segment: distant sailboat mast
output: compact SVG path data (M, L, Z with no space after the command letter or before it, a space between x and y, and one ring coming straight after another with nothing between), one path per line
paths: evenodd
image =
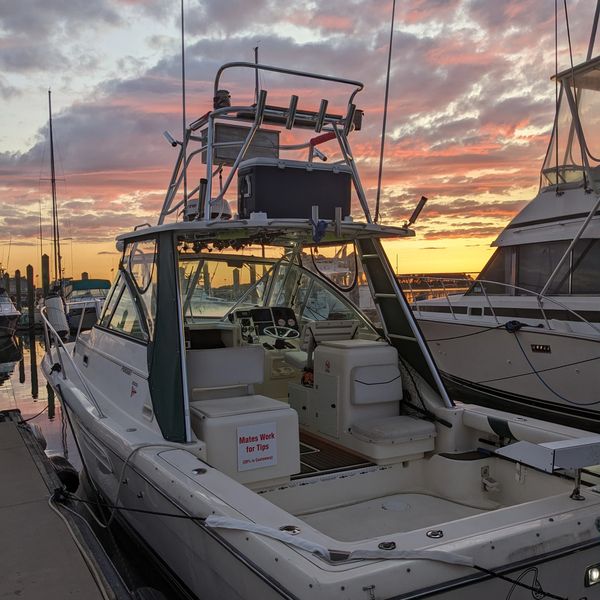
M62 288L62 271L59 227L57 205L56 182L53 135L51 99L51 91L48 89L49 123L50 149L51 173L52 209L53 239L54 265L55 282Z

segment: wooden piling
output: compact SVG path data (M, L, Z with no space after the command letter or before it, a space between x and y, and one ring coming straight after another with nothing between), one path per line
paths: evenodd
M34 335L29 335L29 344L30 366L31 390L31 394L33 399L38 399L39 391L38 378L36 344L36 340Z
M21 275L20 270L17 269L15 272L16 304L17 310L21 311L22 306L21 289Z
M34 302L35 298L34 291L34 281L33 268L31 265L27 265L26 272L28 288L28 304L29 328L31 333L34 329L35 323L35 309Z
M20 359L18 365L19 381L20 385L25 383L25 364L23 348L24 348L23 336L18 336L18 343Z
M42 282L43 296L45 297L49 294L50 280L50 276L49 257L47 254L43 254L41 259L42 277Z
M8 272L5 272L3 276L3 280L4 280L3 286L9 296L10 296L10 277Z

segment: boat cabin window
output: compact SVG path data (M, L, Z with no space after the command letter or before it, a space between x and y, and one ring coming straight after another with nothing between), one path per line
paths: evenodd
M115 281L109 293L108 299L105 301L102 314L99 323L102 327L108 327L109 321L117 302L120 297L124 283L122 276L120 274Z
M484 292L491 295L512 295L514 291L511 286L512 284L513 257L514 251L512 247L500 247L494 253L482 271L477 279L467 293L467 295L483 295Z
M586 239L578 242L574 248L572 260L573 264L572 275L572 294L596 294L600 293L600 281L598 264L600 266L600 240Z
M157 287L156 246L156 241L152 239L140 241L127 245L126 252L127 268L136 289L136 293L141 303L150 336L152 338L156 313Z
M566 240L553 242L526 244L517 247L517 277L516 286L535 292L540 292L543 288L569 246L569 242ZM548 295L555 294L568 294L569 261L567 260L562 266L560 271L555 277L548 291ZM518 292L519 295L526 292Z
M139 314L131 293L126 285L123 284L121 293L107 325L108 329L116 331L145 341L147 336L142 326Z
M526 244L516 246L498 248L467 294L472 295L482 295L485 288L485 293L492 295L514 294L519 295L527 295L526 289L536 294L541 291L569 246L569 240L551 242ZM555 277L548 290L546 295L580 295L600 293L600 279L598 275L598 264L600 264L600 240L584 239L577 242L574 249ZM500 286L491 282L506 283Z

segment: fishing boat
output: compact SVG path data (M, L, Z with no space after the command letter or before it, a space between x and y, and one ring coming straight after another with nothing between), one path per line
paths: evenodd
M413 236L411 229L374 224L349 141L363 120L355 99L364 86L358 81L241 61L222 66L215 76L213 108L186 128L168 189L158 221L119 236L120 267L98 322L71 342L63 342L46 318L43 372L65 408L80 449L86 474L105 508L106 525L116 518L151 552L178 589L196 598L387 599L437 597L442 599L518 598L590 598L600 596L599 488L581 484L581 469L600 461L600 435L484 407L452 403L381 243ZM221 81L241 70L297 80L299 90L317 82L345 92L339 110L326 99L299 109L298 94L279 104L267 103L267 89L256 89L256 101L231 100ZM351 270L340 279L314 268L311 256L352 257ZM370 320L351 298L360 272L367 282L377 314ZM333 161L315 162L326 151Z
M81 280L69 280L64 283L64 294L65 298L67 319L71 331L84 330L90 329L97 320L111 285L109 280L101 279L83 279Z
M586 61L555 76L559 91L553 130L541 171L539 192L504 229L493 244L496 250L475 281L428 277L427 288L439 297L412 303L417 318L444 378L456 397L600 433L600 256L600 164L595 146L600 132L597 117L600 98L600 57L591 58L595 27ZM460 283L467 290L462 293L453 292ZM409 282L404 288L407 293L414 293Z
M18 321L21 314L17 309L8 294L5 288L0 287L0 339L11 338L15 333Z

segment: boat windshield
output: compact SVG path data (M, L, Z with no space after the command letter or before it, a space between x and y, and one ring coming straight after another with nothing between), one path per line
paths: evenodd
M290 307L301 325L309 321L351 319L359 321L362 327L373 330L363 312L357 309L358 285L347 291L343 285L350 277L349 269L339 267L332 274L321 257L320 272L314 270L313 260L306 255L272 247L259 248L257 254L249 255L246 247L245 254L228 252L197 252L179 249L179 282L182 307L186 324L210 320L227 320L235 311L260 307ZM313 266L312 270L303 266L307 261Z

